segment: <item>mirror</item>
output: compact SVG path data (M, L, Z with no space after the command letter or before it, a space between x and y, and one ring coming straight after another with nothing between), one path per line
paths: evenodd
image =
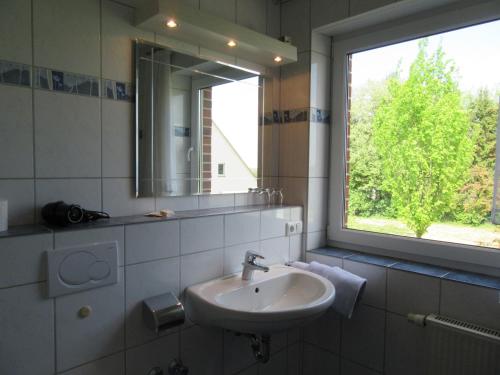
M135 111L136 129L136 193L137 197L152 196L175 196L208 193L225 193L242 192L258 186L262 170L262 132L258 124L263 122L263 77L255 72L181 53L166 47L136 41L135 49L136 95Z

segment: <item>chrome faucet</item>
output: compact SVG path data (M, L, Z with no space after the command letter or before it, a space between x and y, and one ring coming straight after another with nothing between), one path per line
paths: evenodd
M265 272L269 272L269 267L262 265L256 263L255 261L258 257L258 259L265 259L262 255L248 251L245 253L245 258L243 263L242 280L252 280L253 272L257 270Z

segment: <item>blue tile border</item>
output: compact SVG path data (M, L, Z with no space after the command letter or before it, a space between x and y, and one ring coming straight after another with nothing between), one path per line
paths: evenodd
M393 269L415 273L428 276L441 278L445 276L446 274L450 273L450 270L443 268L425 264L421 263L409 262L397 262L389 268Z
M135 97L134 94L134 89L132 84L130 83L106 79L102 79L102 88L103 86L102 95L104 97L110 99L122 101L133 101Z
M37 67L25 64L3 60L0 60L0 84L12 85L26 87L69 94L96 97L102 97L114 100L132 102L135 98L134 86L128 82L115 81L77 73L61 71L61 70L42 67Z
M307 251L307 253L310 253L333 257L351 261L385 267L391 269L433 277L445 280L453 281L471 285L493 289L500 290L500 278L496 277L452 269L415 262L404 261L394 258L369 254L351 250L329 247L324 247Z
M18 86L31 87L31 66L19 63L1 60L0 61L0 84L16 85Z
M344 259L346 259L352 261L374 265L385 267L390 267L397 263L398 262L393 259L374 255L358 254L354 254Z
M321 248L308 251L309 252L322 255L330 256L338 258L346 258L353 255L355 253L352 251L347 250L343 249L335 248L323 247L325 248Z
M500 278L493 277L479 274L472 273L459 271L452 271L443 277L443 279L453 281L484 287L500 290Z
M37 67L34 68L34 80L33 84L34 88L52 91L63 92L69 94L73 94L86 96L99 97L100 87L99 79L95 77L52 69Z
M276 110L264 113L264 117L259 119L259 125L286 124L298 122L305 122L309 121L312 123L317 123L330 124L330 112L331 111L312 107L307 108L287 109L282 111Z

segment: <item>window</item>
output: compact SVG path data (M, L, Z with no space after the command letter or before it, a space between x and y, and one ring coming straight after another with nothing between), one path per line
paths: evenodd
M225 164L223 163L218 163L218 176L222 176L221 177L225 176Z
M476 4L470 20L464 25L460 10L429 16L393 26L381 27L377 32L352 34L334 43L334 93L342 92L333 99L333 122L342 126L333 126L332 157L333 171L330 210L329 240L334 243L362 246L463 262L488 264L486 257L498 261L500 252L482 252L481 249L500 249L500 227L491 223L500 89L500 16Z

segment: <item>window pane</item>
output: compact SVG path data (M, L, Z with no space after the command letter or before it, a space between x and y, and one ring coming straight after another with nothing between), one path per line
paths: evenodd
M500 227L491 223L500 85L500 21L488 23L349 55L348 127L347 135L344 227L351 229L482 246L500 248Z

